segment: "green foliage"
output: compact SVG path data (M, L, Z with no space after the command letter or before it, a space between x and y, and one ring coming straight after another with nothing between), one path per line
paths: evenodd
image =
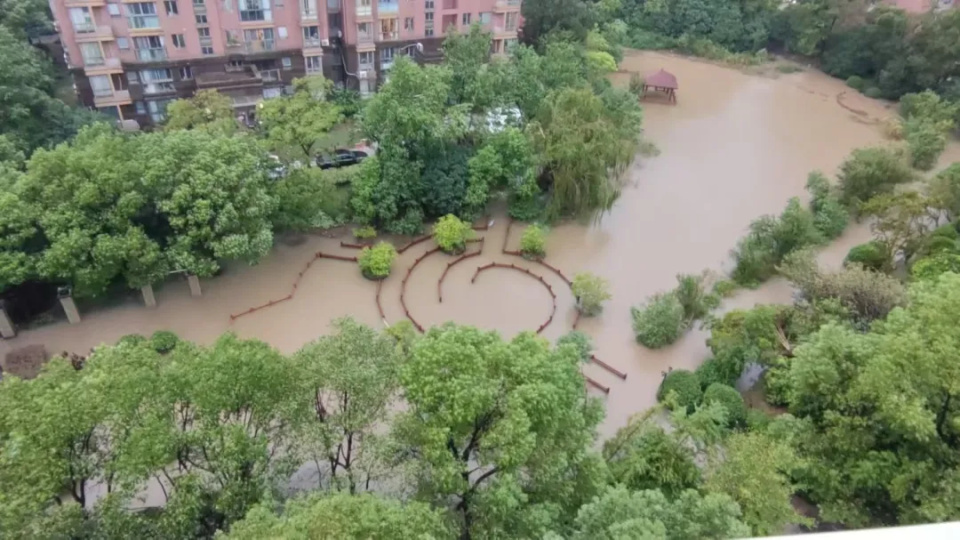
M734 254L737 263L732 274L734 281L745 286L755 286L764 281L774 274L777 266L787 254L799 249L820 243L823 238L816 226L814 215L809 210L803 209L797 198L792 198L779 218L771 216L764 216L751 223L749 233L739 241Z
M928 181L927 190L930 205L939 210L943 211L951 221L960 216L960 163L954 163L938 173L938 174Z
M233 103L231 98L214 89L198 90L193 97L188 99L178 99L168 105L166 112L167 119L163 127L167 130L200 129L229 135L237 131L238 127L234 114Z
M650 298L643 307L631 307L632 326L637 341L647 347L655 349L671 344L679 338L686 326L683 306L673 292L657 294Z
M363 111L363 99L358 91L347 88L339 88L335 87L329 91L329 101L338 107L344 118L349 119L356 117Z
M933 169L940 155L945 150L947 142L947 133L932 122L919 118L909 118L903 125L903 131L909 152L912 166L923 171Z
M692 412L701 401L703 397L703 392L700 381L695 373L687 370L680 369L669 372L664 378L657 392L658 401L665 402L672 407L677 407Z
M546 253L545 249L546 241L544 228L536 224L532 224L525 228L521 236L520 243L520 250L525 256L538 259L544 257Z
M948 272L956 273L960 273L960 255L950 252L943 252L941 251L920 259L915 262L911 267L911 274L915 279L922 280L935 280L941 275Z
M607 280L589 272L583 272L575 274L571 285L571 289L577 301L577 308L582 315L587 316L594 316L600 313L603 308L603 303L611 298L609 290L609 284Z
M845 229L849 220L849 214L838 199L825 176L819 172L813 172L808 177L806 188L811 196L810 208L814 216L814 226L825 239L829 240L839 237Z
M867 86L863 92L866 97L875 99L879 99L883 97L883 91L879 87L873 86Z
M718 359L711 357L706 360L696 368L695 372L701 384L704 389L714 384L719 384L732 386L736 383L739 373L734 373L735 369L729 369Z
M355 238L359 240L370 240L377 237L377 232L375 228L371 226L367 225L365 226L359 227L352 230L352 233Z
M572 330L559 338L556 343L557 347L568 345L575 347L582 362L589 362L591 358L593 350L593 343L591 338L586 334L577 330Z
M525 44L533 46L540 46L550 34L567 34L572 40L580 42L585 40L589 31L594 27L595 15L588 4L580 0L563 0L559 1L534 0L521 6L521 13L524 23L522 37Z
M358 256L358 263L363 275L369 279L382 279L388 276L392 269L393 262L397 255L397 252L393 245L388 242L382 241L371 247L364 247Z
M573 347L550 348L547 342L527 331L507 343L494 333L449 324L431 329L413 347L410 357L400 369L407 407L395 427L395 434L403 447L410 449L412 471L419 499L442 503L453 498L461 502L452 510L461 534L476 537L507 535L536 537L572 518L571 513L600 488L592 475L584 476L592 468L590 455L583 450L592 442L601 414L600 405L584 396L579 356ZM486 474L470 474L477 466Z
M320 75L294 80L294 94L264 101L258 108L257 113L269 142L276 148L291 147L299 148L308 161L314 158L313 149L317 142L329 133L342 117L340 109L324 97L332 85Z
M539 190L534 178L534 156L530 138L517 128L507 127L506 129L489 137L468 162L469 176L464 205L470 214L481 214L494 190L507 190L511 195L511 215L517 219L529 220L537 215L515 215L514 211L517 201L534 201L533 210L538 213L543 210L536 201Z
M719 54L709 49L719 49L729 56L728 50L752 53L765 46L768 40L770 20L776 6L764 4L744 4L733 2L705 2L701 0L677 0L669 2L625 3L622 11L624 19L630 27L674 39L682 44L681 49L696 54L706 52L710 58ZM636 36L632 45L637 46Z
M876 241L872 241L855 246L850 249L844 261L844 264L858 264L868 269L876 271L886 271L891 268L893 262L889 260L887 251Z
M712 293L717 295L722 298L727 298L732 296L738 288L737 282L729 279L720 279L715 282L712 289Z
M630 92L638 97L642 94L645 81L642 75L636 72L631 74L628 87Z
M703 403L707 405L716 402L723 406L727 413L728 422L732 426L738 426L743 424L746 420L746 408L742 395L734 388L726 384L715 382L706 387L703 396Z
M604 443L603 456L607 462L611 477L617 482L632 490L655 489L661 490L667 497L674 498L685 490L698 487L701 480L700 471L695 462L692 449L676 436L668 433L647 418L632 418L628 425L618 430L615 436Z
M152 334L149 341L149 346L159 353L164 354L168 353L174 349L180 340L176 334L170 331L157 331Z
M466 246L466 241L473 237L473 231L470 223L464 222L452 214L441 217L433 227L433 236L434 240L441 249L448 253L458 253L463 251Z
M910 182L916 178L901 154L884 148L861 148L853 151L851 155L841 166L838 178L839 198L852 211L857 212L860 205L879 194L892 192L896 185Z
M334 217L326 212L335 196L336 187L326 171L315 168L302 167L293 169L284 177L275 181L273 192L277 199L277 208L273 221L276 229L302 231L320 228L328 228L345 218L342 212ZM345 169L352 169L349 173L357 174L356 165Z
M856 75L852 75L846 79L846 84L850 87L858 91L863 91L865 87L865 83L862 77Z
M135 346L145 342L147 338L140 334L129 334L124 336L123 336L117 341L117 345L126 344Z
M785 333L784 324L787 315L785 308L778 306L758 306L750 310L733 310L711 323L711 335L707 343L714 355L709 368L704 368L704 372L710 374L715 382L733 384L740 376L747 365L753 363L767 365L784 352L779 333Z
M703 275L695 275L677 274L678 285L673 292L683 308L684 316L685 320L689 323L695 320L704 318L709 312L710 308L710 302L704 289L703 283L705 279Z

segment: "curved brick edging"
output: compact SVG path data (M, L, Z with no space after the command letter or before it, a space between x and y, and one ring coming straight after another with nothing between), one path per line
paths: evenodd
M462 254L456 259L454 261L448 262L444 271L438 281L438 301L442 304L442 284L447 274L452 267L465 260L482 254L485 238L481 238L476 240L480 245L476 251Z
M486 270L494 268L514 269L523 273L539 281L548 291L552 299L552 310L548 319L538 328L537 333L541 333L552 321L555 315L557 307L556 296L551 286L540 276L525 268L519 267L513 264L506 264L494 262L478 267L470 283L474 283L480 273Z
M610 394L610 388L601 384L585 375L583 375L586 384L590 385L599 390L605 394Z
M255 306L237 314L230 314L230 323L241 317L251 314L255 312L292 299L296 293L299 285L304 275L318 259L325 258L344 261L356 262L358 258L338 255L328 254L319 251L314 254L314 258L310 259L299 273L292 286L290 294L279 299L271 300L261 305Z
M407 272L401 283L401 290L400 301L406 317L411 321L418 330L422 333L424 332L424 328L410 313L406 305L405 300L406 284L413 271L422 260L433 254L441 251L441 247L436 247L429 250L416 259ZM425 238L430 238L429 236Z
M403 246L397 249L398 254L403 254L405 251L414 246L428 240L433 237L430 235L423 235L412 240Z

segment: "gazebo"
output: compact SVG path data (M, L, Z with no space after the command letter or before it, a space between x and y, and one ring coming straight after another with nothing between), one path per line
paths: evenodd
M675 93L678 88L677 78L674 75L662 69L645 77L642 91L645 98L648 92L655 92L664 94L670 103L676 103L676 97Z

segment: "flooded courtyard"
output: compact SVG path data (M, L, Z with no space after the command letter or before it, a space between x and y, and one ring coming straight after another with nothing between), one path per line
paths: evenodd
M694 368L707 357L706 333L695 328L674 345L654 352L635 343L628 309L654 293L674 287L676 274L729 270L729 252L754 218L780 212L790 197L803 196L807 173L819 169L833 177L839 164L855 148L884 143L879 122L894 113L881 103L860 96L840 82L815 71L774 75L749 74L699 61L652 53L632 53L623 61L622 71L645 73L663 68L676 74L680 87L677 106L651 104L644 107L645 137L662 151L658 157L638 159L628 172L629 184L614 207L599 223L558 225L549 232L546 260L568 276L587 270L609 279L612 297L599 317L581 320L578 328L593 337L598 358L628 375L625 381L593 364L584 366L585 375L610 388L601 436L609 437L633 414L653 405L662 373L671 368ZM186 282L170 282L156 291L157 307L148 309L136 302L84 314L81 325L57 324L22 332L16 339L0 342L0 359L11 349L42 343L51 354L63 351L83 353L99 343L112 343L125 334L171 330L186 339L208 344L225 331L263 340L289 354L328 330L330 320L347 314L376 327L406 318L400 297L408 267L434 246L430 240L412 247L401 255L379 293L384 317L377 308L377 285L362 278L355 263L320 258L298 279L318 251L353 257L357 252L340 246L340 238L307 235L302 242L279 242L272 254L256 267L235 266L216 279L202 280L203 296L192 298ZM556 313L541 334L552 341L570 330L575 318L574 299L559 275L540 265L501 253L505 240L510 249L517 249L522 224L509 228L503 214L493 214L491 228L477 234L484 239L481 255L456 264L445 275L440 303L438 281L453 258L438 252L423 258L405 284L405 301L411 315L425 327L449 321L497 330L507 336L540 327L552 315L555 295ZM791 288L781 280L773 280L758 290L743 291L725 302L724 309L791 300ZM849 248L870 238L866 225L855 226L822 253L823 263L838 266ZM492 262L513 263L543 277L548 289L522 273L499 268L481 272L472 283L477 267ZM235 319L230 316L289 295L294 282L298 284L291 299ZM960 145L953 143L941 158L941 165L960 160ZM615 84L626 85L630 73L615 74Z

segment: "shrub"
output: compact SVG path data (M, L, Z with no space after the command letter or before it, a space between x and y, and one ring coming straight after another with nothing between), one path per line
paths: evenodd
M462 221L451 213L440 218L434 226L433 231L433 237L438 246L444 251L448 253L457 253L464 250L468 239L472 237L473 232L470 224Z
M727 385L734 385L737 377L731 376L720 362L715 357L711 357L702 363L695 371L701 383L701 386L705 388L715 383Z
M864 87L864 81L862 77L856 75L852 75L846 80L846 84L850 87L858 91L862 91Z
M703 394L700 382L696 374L688 370L679 369L671 371L665 376L658 390L657 397L658 401L667 403L677 407L684 407L691 413L701 401ZM670 401L671 393L675 396L673 402Z
M274 183L273 191L277 201L277 207L273 220L275 228L282 230L293 230L300 231L318 228L326 228L335 225L335 219L326 212L325 203L331 199L331 194L337 190L320 169L303 167L291 170L289 174ZM344 208L340 213L346 213Z
M910 118L905 122L903 131L910 155L911 163L915 168L926 171L932 169L946 147L947 141L947 133L932 122L921 118Z
M826 239L833 239L841 235L848 223L849 219L848 213L834 193L827 178L821 172L813 172L808 177L806 188L811 195L810 207L814 217L814 228Z
M878 99L883 96L883 92L879 88L875 86L867 87L863 92L865 96L874 99Z
M674 291L675 296L683 308L684 316L687 322L700 319L707 315L709 311L708 303L703 285L704 276L700 275L691 275L677 274L678 285Z
M632 73L629 82L629 91L636 96L640 96L643 92L644 80L643 76L638 73Z
M786 255L798 249L821 243L824 238L816 228L813 214L801 206L798 198L792 198L779 218L764 216L751 223L748 235L740 240L735 251L736 264L732 276L737 283L746 286L755 286L764 281L776 272L776 265L780 263Z
M179 339L175 333L168 331L158 331L153 333L150 339L150 346L159 353L164 354L174 349L179 341Z
M129 334L124 336L123 336L117 341L117 345L138 345L147 341L147 340L143 335L137 334Z
M727 298L733 295L734 292L739 288L735 281L728 279L723 279L715 282L712 289L713 293L722 298Z
M859 264L866 268L876 271L885 271L889 269L891 262L888 256L888 251L876 241L872 241L855 246L849 251L844 261L845 265L853 263Z
M404 213L403 217L394 221L388 223L387 228L391 233L402 235L415 235L420 233L422 229L424 216L422 210L418 208L410 208Z
M881 127L885 137L892 140L901 140L904 136L904 126L902 120L898 118L888 118L882 123Z
M746 419L746 407L742 396L734 387L724 384L718 383L714 383L709 385L703 395L703 403L707 404L715 402L721 404L727 412L728 424L732 426L738 426L743 424Z
M747 409L745 419L748 430L752 432L763 432L772 421L772 419L765 413L760 410L751 408Z
M655 295L641 308L631 307L632 325L637 341L647 347L653 349L660 348L676 341L680 336L685 327L685 322L683 306L673 293L664 293Z
M884 148L861 148L853 151L850 157L841 165L838 181L841 202L854 211L863 203L879 194L892 192L895 186L912 181L915 176L901 154Z
M932 280L947 272L960 273L960 255L951 252L941 251L920 259L915 262L911 268L911 275L918 280Z
M586 362L590 360L593 350L593 343L591 338L583 332L574 330L558 338L556 346L572 345L578 352L579 357L582 362Z
M545 231L541 226L534 224L527 227L522 234L520 241L520 250L523 255L529 258L539 259L545 256Z
M603 452L612 478L632 490L657 489L669 497L678 496L685 490L697 488L701 483L701 473L694 459L694 452L682 439L643 419L635 420L617 432L615 437L604 444Z
M361 240L367 240L375 238L377 236L377 232L374 226L366 225L352 230L352 233L356 239Z
M539 196L521 196L511 195L508 202L508 214L513 218L520 221L530 222L538 219L543 215L545 206Z
M390 274L393 262L397 255L396 250L392 244L382 241L371 247L364 247L361 251L358 257L358 264L364 276L369 279L381 279L385 278Z
M603 303L611 298L609 291L609 283L604 278L588 272L583 272L575 275L571 284L572 291L577 301L577 307L581 314L585 316L593 316L599 314L602 310Z

